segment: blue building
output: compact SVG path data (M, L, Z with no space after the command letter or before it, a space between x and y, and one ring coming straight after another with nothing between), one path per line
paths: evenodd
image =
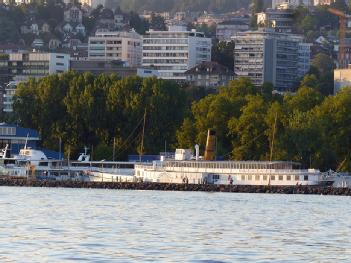
M20 149L23 149L27 141L27 147L30 147L34 149L38 149L38 145L36 144L40 141L40 137L38 131L32 129L20 127L12 124L0 123L0 149L5 148L8 144L8 150L10 157L19 153ZM60 157L58 156L64 157L57 152L44 149L40 149L44 152L47 157L57 159Z
M4 148L8 143L8 148L11 155L18 154L20 150L25 146L27 140L27 147L37 148L37 143L40 139L39 133L35 130L26 128L19 127L15 125L3 123L0 123L0 149Z

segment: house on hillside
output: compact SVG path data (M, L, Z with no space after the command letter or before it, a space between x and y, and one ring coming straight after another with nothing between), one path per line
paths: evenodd
M229 81L234 79L234 72L226 67L216 62L211 61L209 62L204 62L186 71L185 74L189 83L195 86L210 88L216 88L220 86L224 86L228 84Z

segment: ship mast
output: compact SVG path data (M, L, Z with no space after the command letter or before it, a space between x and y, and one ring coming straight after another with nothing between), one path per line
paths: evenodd
M277 111L275 114L275 117L273 129L272 138L270 153L270 162L271 162L273 157L274 143L276 130L277 118Z
M142 133L141 142L139 156L139 162L141 162L141 157L142 159L144 144L143 146L144 142L144 134L145 130L146 116L146 109L145 107L144 117L143 126Z

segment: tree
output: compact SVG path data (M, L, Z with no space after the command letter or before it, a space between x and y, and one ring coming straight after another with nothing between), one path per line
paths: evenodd
M143 19L142 20L138 14L134 12L130 12L129 15L129 25L133 28L134 28L136 32L142 35L149 29L149 25L147 21Z
M232 144L233 148L232 154L234 159L255 160L265 159L265 157L269 147L267 138L265 135L265 131L267 127L265 120L265 115L267 111L267 106L261 96L257 95L255 96L249 95L247 98L247 104L241 109L242 113L239 118L231 118L228 123L229 132L233 138Z
M221 42L217 42L213 43L212 48L212 61L215 61L223 65L232 70L234 69L234 51L235 45L234 41L227 42L225 41L219 41Z
M311 65L317 69L320 75L318 76L324 76L322 75L328 74L334 70L335 66L333 59L329 56L323 53L319 53L312 59L311 64Z
M167 30L164 18L160 16L156 15L153 13L152 13L150 25L149 27L154 30L161 31L165 31Z

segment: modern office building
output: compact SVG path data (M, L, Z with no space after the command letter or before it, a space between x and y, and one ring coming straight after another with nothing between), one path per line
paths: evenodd
M71 70L72 70L79 73L89 72L95 75L104 74L115 74L120 77L125 77L138 74L137 73L137 68L128 67L121 61L105 60L107 61L95 60L72 60L71 63Z
M150 29L143 38L143 56L142 63L143 67L151 67L157 70L160 78L166 79L179 80L179 81L186 80L185 71L195 66L196 65L206 61L211 61L211 49L212 43L210 38L206 38L204 34L195 30L187 31L185 27L181 26L170 26L168 31L154 31Z
M8 63L9 71L12 76L13 80L18 81L25 81L31 78L40 78L46 76L50 74L61 73L65 72L69 70L70 55L62 53L44 53L31 52L27 53L10 53Z
M117 32L97 32L95 36L89 37L88 52L88 58L91 60L119 60L127 63L128 67L137 67L141 65L142 57L142 37L137 33L133 31L129 32L115 31Z
M290 34L273 32L274 30L264 29L266 30L250 31L239 33L233 37L235 43L234 58L234 75L236 79L242 77L249 77L255 85L259 86L266 82L272 83L277 90L282 91L289 91L293 89L298 81L306 74L310 67L310 58L309 45L303 42L303 38L299 36Z
M5 87L3 97L3 103L2 107L4 112L12 112L12 99L16 89L16 85L20 82L29 80L31 78L40 78L52 74L65 72L69 70L70 55L61 53L46 53L27 52L23 53L10 53L1 60L0 72L6 78L8 82L2 85Z

